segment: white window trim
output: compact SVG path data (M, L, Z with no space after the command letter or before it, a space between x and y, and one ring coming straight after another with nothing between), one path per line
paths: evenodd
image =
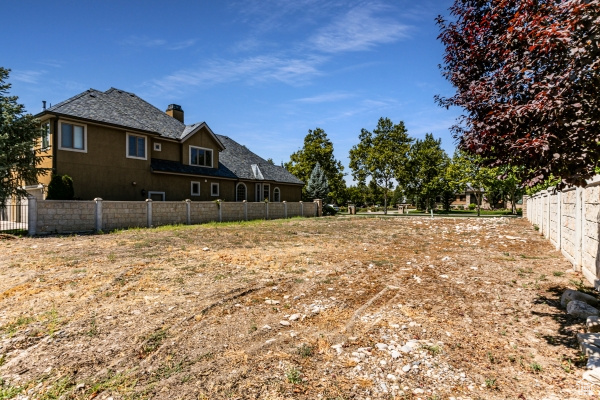
M248 190L247 185L244 183L240 182L236 185L235 190L236 190L235 194L236 198L236 202L241 202L245 200L247 200ZM244 186L244 197L243 199L239 199L238 196L238 186L240 185Z
M211 196L216 197L220 196L219 195L220 190L219 189L219 183L213 183L215 182L211 183ZM213 188L216 187L216 194L214 193Z
M41 126L43 130L43 135L40 140L40 148L42 151L46 151L50 149L52 147L52 143L51 128L50 122L42 122ZM44 135L45 137L47 133L47 136L48 141L47 146L44 146ZM47 132L45 131L44 127L46 127L47 125Z
M281 202L281 191L278 187L274 187L273 190L273 201L276 202ZM275 200L275 195L276 191L278 192L279 196L278 195L279 199L277 200Z
M126 136L126 158L141 160L147 160L148 152L148 139L146 136L134 134L128 132ZM144 139L144 157L130 156L129 153L129 139L131 136L136 137L140 137Z
M191 146L190 144L189 148L188 157L188 164L193 166L206 167L213 168L214 153L212 149L208 148L205 148L197 146ZM211 165L205 165L193 164L191 163L192 157L191 152L192 154L192 149L198 149L208 151L212 152L211 153Z
M58 149L61 150L77 152L83 153L87 153L88 142L87 139L87 124L84 124L67 120L58 120ZM62 124L64 123L74 125L81 126L83 127L84 135L84 149L77 149L65 147L62 147Z
M165 192L155 191L149 191L147 194L147 198L150 199L152 195L158 195L156 194L162 195L162 201L165 201L166 196Z
M161 151L162 148L161 143L153 143L153 150L156 151Z
M190 185L191 195L194 196L200 196L201 190L201 186L199 181L191 181L191 187ZM194 193L194 184L197 184L198 186L198 192L196 193Z

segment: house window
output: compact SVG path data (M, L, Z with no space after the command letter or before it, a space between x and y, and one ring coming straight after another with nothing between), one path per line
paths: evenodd
M86 152L87 150L87 132L86 125L81 125L63 122L59 124L60 129L59 132L59 148L63 150Z
M211 196L219 196L219 183L211 183Z
M190 146L190 154L189 159L190 161L190 165L212 167L212 150L208 149Z
M161 143L154 143L153 146L154 151L161 151Z
M275 187L273 191L273 201L276 202L280 202L280 189L277 187Z
M127 133L127 158L143 159L144 161L146 158L146 137L131 134Z
M243 183L238 183L236 187L236 201L241 202L245 200L247 200L246 193L247 195L247 189L245 184Z
M194 196L199 196L200 194L200 182L191 181L191 195Z
M43 123L41 127L42 132L41 133L41 148L42 150L46 150L50 148L50 124L48 123Z
M268 184L263 184L263 195L262 200L265 200L269 201L270 199L270 185Z

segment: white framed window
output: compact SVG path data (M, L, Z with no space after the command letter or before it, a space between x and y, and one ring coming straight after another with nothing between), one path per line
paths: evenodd
M148 199L150 199L154 201L165 201L166 196L165 192L153 191L149 191L148 194Z
M146 152L146 137L138 135L127 133L126 152L126 157L129 158L145 160L147 159Z
M280 194L280 189L277 187L276 186L273 190L273 201L275 202L279 202L281 201Z
M192 181L191 184L191 195L194 196L199 196L200 194L200 182L194 181Z
M236 200L237 202L241 202L245 200L247 200L247 188L245 184L243 183L238 183L236 186Z
M212 161L213 157L213 151L210 149L198 147L190 146L189 149L189 161L190 165L211 167L213 166Z
M50 139L50 124L51 123L47 122L41 125L41 141L40 145L42 150L46 150L50 148L51 144Z
M211 196L219 196L219 183L211 183Z
M61 121L59 123L59 149L64 150L80 152L87 152L87 125Z
M161 151L161 143L153 143L153 147L154 151Z
M265 200L270 201L270 185L268 184L263 184L263 191L262 200Z

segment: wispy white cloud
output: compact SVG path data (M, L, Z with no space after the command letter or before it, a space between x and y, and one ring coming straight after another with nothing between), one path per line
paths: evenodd
M39 71L29 70L15 70L11 72L10 79L16 81L27 83L34 84L38 83L40 77L47 72L43 70Z
M198 41L195 39L190 39L182 41L172 42L165 39L155 38L142 37L138 36L132 36L128 38L121 41L120 44L127 46L135 47L154 48L163 48L169 50L179 50L187 48L192 46Z
M318 31L309 41L317 50L328 53L335 53L351 51L362 51L367 50L379 44L390 43L409 37L411 26L388 17L379 15L389 8L376 3L372 3L353 8L327 26Z
M235 61L225 60L216 60L201 65L196 69L186 69L178 71L161 79L154 80L149 84L161 93L178 92L188 87L208 86L220 83L238 81L244 81L251 84L262 82L277 81L292 85L302 85L310 78L320 74L318 67L323 61L320 57L297 58L287 58L269 55L265 56L257 56Z
M300 98L296 100L296 102L307 103L321 103L334 102L351 98L356 96L354 94L346 92L332 92L330 93L326 93L310 97Z

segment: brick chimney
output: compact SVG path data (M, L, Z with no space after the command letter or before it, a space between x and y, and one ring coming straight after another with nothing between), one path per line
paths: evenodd
M180 105L174 104L170 104L166 110L166 114L178 120L183 123L184 123L184 113Z

